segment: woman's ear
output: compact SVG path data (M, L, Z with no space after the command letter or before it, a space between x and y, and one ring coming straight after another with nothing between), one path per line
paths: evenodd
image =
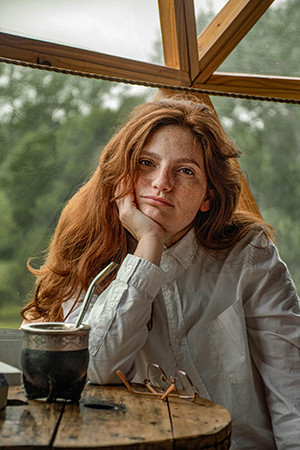
M207 194L200 207L200 211L202 212L206 212L209 211L214 194L214 193L213 189L209 189L211 190L208 190Z

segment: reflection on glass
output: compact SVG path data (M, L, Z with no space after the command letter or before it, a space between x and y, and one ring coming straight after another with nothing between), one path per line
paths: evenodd
M159 17L157 0L77 0L62 0L54 2L50 0L1 0L0 31L8 33L85 49L143 61L151 62L153 57L153 49L157 40L161 46Z

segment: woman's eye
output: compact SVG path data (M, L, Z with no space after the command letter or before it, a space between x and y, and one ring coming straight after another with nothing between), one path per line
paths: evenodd
M194 173L191 169L187 168L181 168L180 170L181 172L186 174L189 175L194 175Z
M145 166L149 166L153 167L154 165L151 161L144 159L143 159L139 161L139 164Z

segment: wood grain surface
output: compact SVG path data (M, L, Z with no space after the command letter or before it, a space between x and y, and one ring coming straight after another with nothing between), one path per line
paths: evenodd
M23 387L15 386L9 388L7 407L0 411L0 448L8 450L67 449L115 449L145 450L152 449L182 450L205 449L227 450L230 445L231 419L227 410L221 406L203 398L197 398L195 402L172 397L164 401L159 398L132 394L123 386L104 386L86 385L79 403L61 402L46 405L45 400L27 400Z
M135 395L131 394L125 387L99 386L90 385L85 388L79 405L67 404L54 444L55 449L69 449L71 441L75 449L92 448L99 448L104 449L109 448L119 449L128 446L132 449L143 449L153 448L172 449L172 433L167 404L159 399Z
M23 387L17 386L9 387L8 398L8 406L0 411L0 449L21 449L26 448L26 450L41 448L40 449L51 447L53 434L64 407L64 402L51 404L46 404L44 400L33 400L27 401Z

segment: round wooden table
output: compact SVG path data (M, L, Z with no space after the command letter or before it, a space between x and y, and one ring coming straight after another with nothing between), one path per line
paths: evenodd
M155 398L131 394L124 386L101 386L87 385L84 389L79 403L59 402L47 405L44 400L27 400L22 387L9 387L8 404L0 413L0 447L7 449L86 449L128 449L132 450L163 449L173 450L182 449L188 450L197 449L213 449L224 450L230 448L231 418L227 410L221 406L200 397L194 402L177 398L170 398L166 401Z

